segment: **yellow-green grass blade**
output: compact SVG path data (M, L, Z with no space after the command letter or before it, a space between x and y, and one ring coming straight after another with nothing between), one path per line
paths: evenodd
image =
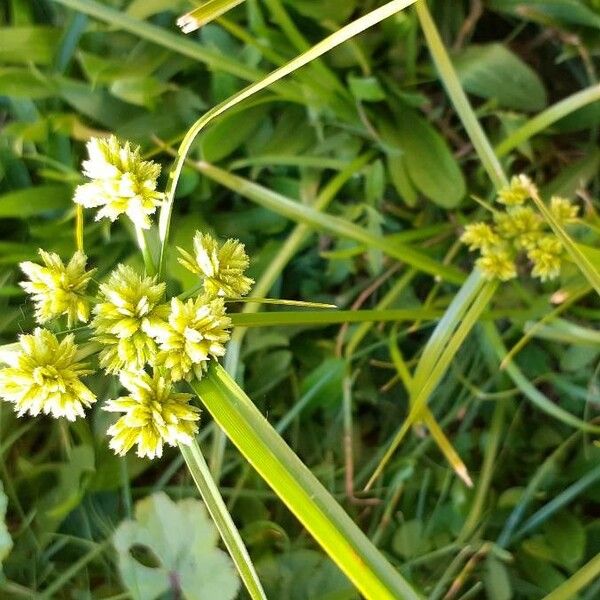
M264 207L290 219L317 229L323 230L365 244L370 247L379 249L389 256L432 275L454 283L461 283L465 277L458 269L444 264L405 244L390 241L344 219L320 212L246 179L232 174L206 162L200 161L191 163L203 174L235 192Z
M568 425L575 428L594 433L600 433L600 427L584 421L576 417L563 409L548 398L533 385L523 373L516 363L509 361L504 364L504 370L525 396L538 408L547 414ZM490 345L500 362L504 361L507 354L507 350L502 340L498 331L492 323L484 323L483 326L486 336Z
M233 327L253 327L314 325L326 326L335 324L350 323L397 322L419 320L432 320L440 317L442 313L440 310L425 308L408 309L368 310L361 310L333 311L329 310L313 311L285 311L261 313L234 313L230 315Z
M535 190L532 194L532 199L536 206L562 243L572 259L595 290L600 296L600 269L577 245L541 199Z
M498 157L504 156L517 147L530 139L537 134L545 130L556 122L582 107L594 102L600 101L600 83L580 91L560 101L548 108L529 120L520 127L511 133L494 148L495 152Z
M500 189L509 183L498 159L473 110L461 85L460 81L438 31L428 9L426 0L420 0L414 5L430 52L444 86L454 106L481 161L496 189Z
M470 477L466 466L436 420L433 414L428 407L424 407L421 419L429 431L431 436L450 465L457 475L465 482L468 487L472 487L472 481ZM409 397L413 395L413 380L399 347L397 341L397 326L393 326L389 338L389 348L391 358L400 378L409 394Z
M198 7L180 17L177 21L177 25L182 29L183 33L190 33L213 21L233 8L245 1L243 0L208 0Z
M543 600L569 600L576 597L578 592L597 579L600 575L600 553L598 553L588 562L558 587L549 594L544 597Z
M192 383L192 387L210 414L246 459L266 481L303 525L365 597L370 600L416 600L419 596L369 540L304 464L299 459L263 416L243 391L219 364L213 364L203 379Z
M161 251L158 270L160 276L164 267L172 210L177 184L192 144L199 133L213 120L233 107L273 84L360 33L396 13L413 4L416 0L393 0L384 5L353 21L339 30L313 46L308 50L272 72L265 77L251 84L239 92L210 110L197 120L188 131L180 145L175 163L170 173L166 194L166 198L159 217L159 237L161 244ZM83 0L67 0L75 2Z
M266 596L247 550L216 485L211 476L209 468L196 441L190 445L180 444L179 448L203 500L216 526L246 588L252 600L266 600Z
M456 354L491 300L497 288L497 282L481 282L480 276L475 277L472 273L472 281L478 283L475 296L469 305L458 293L444 315L451 314L456 322L447 322L448 327L437 336L432 335L438 354L432 356L428 355L426 360L432 364L427 366L427 376L418 381L414 377L411 393L409 414L394 437L365 487L366 490L370 489L381 474L414 422L422 416L422 412L426 405L431 395L435 390L445 374ZM440 345L440 340L446 340L448 342ZM456 307L451 306L456 303Z

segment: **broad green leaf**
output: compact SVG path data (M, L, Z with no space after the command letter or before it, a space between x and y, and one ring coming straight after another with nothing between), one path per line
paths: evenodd
M181 11L186 9L190 5L188 0L132 0L125 11L127 15L140 19L145 19L156 14L167 11Z
M349 18L356 8L358 0L328 0L326 3L321 0L285 0L286 3L297 12L309 18L321 21L332 20L339 23L344 21Z
M113 542L118 555L118 565L122 580L134 600L152 600L168 592L175 595L180 594L186 600L233 600L237 595L239 583L230 560L224 552L217 548L218 535L214 526L208 517L204 505L196 499L186 499L176 503L170 500L166 494L160 492L137 502L135 508L135 519L122 522L114 533ZM151 559L145 565L132 555L132 549L146 552Z
M493 555L489 555L485 563L485 569L484 582L487 598L490 600L510 600L513 596L510 580L507 569L503 563Z
M31 26L29 27L0 27L0 63L33 63L43 65L49 65L53 60L58 48L61 33L60 29L46 26Z
M30 70L25 68L10 67L0 69L0 96L7 96L17 98L36 99L40 99L52 96L54 92L49 82Z
M546 24L550 18L560 24L567 25L579 25L600 28L600 15L587 6L583 1L576 0L490 0L489 4L492 9L510 12L522 19L527 18Z
M53 211L69 208L72 204L72 189L66 186L49 184L17 190L0 195L0 218L22 218L40 215Z
M203 157L210 162L216 162L230 155L244 143L257 129L267 114L267 107L261 105L238 111L233 111L224 117L217 123L203 134L200 141Z
M552 548L558 564L562 563L574 568L581 562L584 557L586 546L586 535L584 527L578 518L574 515L566 511L558 514L546 524L545 530L545 536L547 541Z
M420 555L426 553L429 548L429 543L428 539L424 534L424 529L423 522L418 518L402 523L395 533L392 543L393 550L403 559L409 559Z
M358 77L351 74L348 78L348 84L353 95L358 100L368 102L374 102L381 101L386 99L386 93L377 78L373 76L365 77Z
M380 121L380 135L392 154L400 152L408 175L415 187L428 198L443 208L453 208L459 205L466 192L465 181L459 166L445 140L429 123L414 110L404 107L398 113L394 121Z
M543 83L533 69L526 64L502 44L494 43L483 45L473 45L466 48L459 54L453 57L453 62L461 83L466 91L480 97L497 100L499 107L525 111L534 111L542 109L546 104L546 93Z
M5 522L6 512L8 503L8 499L5 493L4 493L2 481L0 479L0 577L2 572L2 562L8 555L12 549L13 543Z
M114 80L110 87L111 93L116 97L126 102L151 109L155 108L158 97L170 88L170 86L152 77L144 76L140 77L134 76Z

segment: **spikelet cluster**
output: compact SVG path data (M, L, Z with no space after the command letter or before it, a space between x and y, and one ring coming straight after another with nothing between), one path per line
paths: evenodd
M1 360L8 367L0 369L0 397L13 404L19 416L26 414L36 416L41 413L57 417L65 417L71 421L80 416L84 416L84 409L95 403L96 397L79 378L92 373L87 365L79 361L77 357L78 348L72 334L65 336L61 341L48 329L38 328L30 335L20 335L18 349L3 353Z
M193 241L194 256L181 248L177 248L180 254L179 262L191 272L199 275L203 280L204 289L210 296L221 296L229 298L237 298L245 295L249 292L254 281L243 274L249 266L249 260L243 244L234 239L228 239L221 245L209 234L196 232Z
M509 186L499 192L497 201L505 206L505 210L494 212L492 224L479 222L467 225L460 239L472 251L479 251L480 255L475 263L486 279L493 280L507 281L517 276L517 264L521 257L525 258L531 269L531 275L543 281L557 278L560 274L564 251L560 240L555 236L541 216L530 206L525 204L533 195L538 193L536 187L526 175L519 175L512 178ZM575 222L578 215L578 207L569 200L561 197L553 196L550 201L549 209L562 226Z
M95 220L107 218L114 222L121 214L126 214L137 227L148 229L151 224L150 218L162 202L164 194L157 190L157 182L161 169L157 163L141 160L140 148L133 146L128 142L122 145L114 135L106 139L92 138L87 145L89 159L83 162L83 174L91 180L76 189L74 201L87 208L99 208Z
M152 330L166 318L168 313L168 305L164 304L165 284L158 282L156 278L140 275L131 266L119 265L106 282L99 287L99 303L93 308L94 316L91 325L95 334L95 340L101 343L103 347L100 353L100 365L110 373L117 373L123 369L139 370L156 358L157 346L151 334Z
M46 252L40 248L39 253L44 265L28 261L20 264L21 269L28 279L20 284L31 297L35 307L35 318L40 325L64 315L67 317L67 324L70 329L78 321L87 322L90 315L90 303L86 296L87 287L95 269L86 271L87 257L81 252L76 252L66 265L57 254Z
M65 264L57 254L40 250L42 264L23 262L20 267L28 279L20 284L33 301L37 323L44 325L64 316L70 329L78 322L89 323L76 331L84 341L79 347L72 332L60 339L48 329L39 328L0 354L0 393L0 398L12 403L18 414L44 414L74 420L96 401L96 396L80 379L95 372L81 358L98 353L98 366L109 376L116 375L128 394L106 401L104 409L120 416L108 430L111 448L121 456L136 445L139 457L161 457L165 445L189 444L197 432L200 411L190 403L192 396L176 389L180 382L203 377L211 362L224 356L232 322L226 312L226 299L239 299L250 291L253 280L245 275L249 260L243 244L233 238L220 243L210 235L196 232L193 242L193 254L180 250L180 262L201 278L202 290L190 299L166 298L166 284L127 265L118 265L92 295L87 290L96 269L86 270L87 258L80 250ZM83 163L83 172L91 181L76 188L74 201L82 206L99 208L96 219L107 218L113 221L122 215L129 217L138 228L147 228L164 194L156 190L160 166L141 159L139 148L121 143L113 136L107 139L94 138L88 144L89 159Z
M107 411L123 414L106 432L111 436L110 446L118 455L124 455L136 443L138 456L152 458L161 457L164 444L175 446L178 442L190 444L198 429L199 409L190 404L191 394L175 392L168 378L155 372L152 377L144 371L131 373L125 371L120 374L121 385L128 390L129 394L107 402L103 408Z

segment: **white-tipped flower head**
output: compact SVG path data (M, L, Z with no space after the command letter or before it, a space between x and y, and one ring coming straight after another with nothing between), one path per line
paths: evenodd
M84 415L84 410L97 400L94 394L81 382L80 378L91 373L86 364L77 361L78 348L71 333L60 342L53 333L45 329L37 328L32 335L20 335L18 351L2 353L2 361L10 366L0 369L0 397L14 404L19 417L27 413L36 416L42 413L51 415L56 418L65 416L69 421Z
M225 314L224 298L210 296L206 293L196 298L183 302L174 297L171 302L171 310L167 324L155 328L153 332L161 348L156 361L168 370L173 381L178 381L182 379L200 378L206 370L211 359L225 355L225 344L230 336L231 319Z
M248 267L249 261L243 244L235 239L229 239L221 245L209 234L197 232L193 240L194 256L182 249L178 248L181 255L179 262L193 273L199 274L204 280L204 290L211 295L232 298L244 296L249 292L254 281L243 274Z
M537 277L542 281L554 279L560 275L562 261L563 247L559 239L552 235L548 235L539 239L537 245L527 252L527 256L534 265L531 272L532 276Z
M498 201L507 206L515 206L523 204L526 200L530 198L534 189L534 185L530 178L523 174L512 177L509 185L498 192Z
M161 303L165 292L165 283L157 283L157 278L141 276L131 266L119 265L106 282L99 287L100 303L95 306L92 326L95 331L95 339L105 346L100 353L100 365L109 372L115 373L123 369L138 370L156 358L157 346L151 335L152 329L161 324L168 314L169 306Z
M39 252L44 265L28 261L20 264L21 269L29 280L20 284L27 293L31 296L35 306L35 315L38 323L42 324L66 314L69 329L78 321L87 322L90 314L90 305L85 295L88 284L95 270L86 271L87 257L81 252L76 252L66 266L57 254L46 252L40 248Z
M116 423L108 429L108 435L112 437L110 447L119 455L124 455L133 445L137 443L137 456L150 458L161 457L164 443L174 446L178 443L190 444L198 429L199 409L190 404L191 394L174 392L168 380L155 372L153 377L144 372L133 373L123 372L120 377L122 385L129 391L129 395L108 401L103 408L110 412L124 413Z
M126 214L137 227L149 228L151 224L150 216L154 214L164 195L157 191L157 179L161 170L160 166L152 161L145 161L141 159L139 147L133 147L128 141L122 146L114 135L106 139L92 138L87 145L89 159L83 162L83 173L91 182L78 186L75 193L74 201L87 208L101 207L96 216L96 220L107 218L114 222L121 214Z

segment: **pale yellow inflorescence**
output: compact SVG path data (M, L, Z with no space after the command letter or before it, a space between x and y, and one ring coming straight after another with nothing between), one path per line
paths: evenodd
M0 357L0 363L9 366L0 369L0 398L13 403L19 415L42 413L71 420L84 416L84 412L97 398L79 378L94 373L80 358L99 351L99 364L108 374L117 374L128 394L106 402L104 410L122 414L108 430L111 448L121 456L136 445L139 457L161 457L164 445L190 444L197 432L200 410L189 403L193 395L177 391L174 387L179 381L203 377L211 362L224 355L232 322L226 311L225 299L239 299L250 291L253 281L245 275L249 260L243 244L233 238L220 243L208 234L196 232L193 242L193 255L180 249L180 262L201 278L203 291L185 302L176 298L166 301L166 284L151 276L141 275L131 266L119 265L99 287L96 297L88 296L87 287L96 269L86 270L87 257L78 250L66 265L58 255L40 250L43 265L28 261L20 265L28 280L20 284L32 298L38 323L47 323L65 315L69 329L78 321L90 322L91 341L78 348L73 334L67 334L61 341L50 330L38 328L32 335L24 335ZM164 193L157 191L158 165L141 159L140 149L111 137L106 139L92 138L88 144L89 159L83 163L83 172L91 181L77 187L73 201L86 207L99 208L96 218L114 221L122 215L128 216L137 228L148 228Z
M114 222L122 214L126 214L137 227L146 229L151 226L151 217L164 198L164 194L157 191L157 180L160 174L160 165L151 161L145 161L141 159L139 147L134 147L128 142L122 145L114 135L106 139L93 137L87 144L89 159L83 162L83 174L92 181L78 186L75 193L74 201L87 208L100 208L96 216L96 220L107 218Z
M538 194L537 189L526 175L519 175L512 178L509 186L499 192L498 202L505 205L505 211L494 213L493 224L480 222L467 225L460 240L467 245L471 251L477 250L481 254L475 263L485 278L492 280L509 281L517 276L517 262L520 256L526 256L531 265L531 275L543 281L557 278L560 274L564 251L561 243L542 218L532 207L524 205L527 200ZM576 222L579 208L567 199L555 196L551 198L549 209L562 226Z
M133 445L137 445L137 456L150 458L161 457L164 443L173 446L179 443L190 444L198 429L199 409L190 404L191 394L175 392L169 380L156 372L151 376L145 372L131 373L126 371L121 373L120 378L122 385L129 391L129 395L110 400L103 406L104 410L124 414L107 431L111 437L110 446L118 455L124 455Z
M157 282L157 278L139 275L131 266L119 265L106 282L99 287L99 303L93 308L94 316L91 325L95 333L95 339L103 345L100 355L100 365L110 373L117 373L122 370L139 370L156 358L157 346L151 332L163 322L169 314L169 304L164 304L165 284Z
M87 287L95 269L86 271L87 257L81 252L76 252L66 265L57 254L46 252L40 248L39 253L43 261L43 265L28 261L20 264L21 269L28 279L20 284L27 293L31 296L34 303L36 320L40 325L64 315L67 317L67 325L70 329L77 321L88 322L90 314L90 303L86 296Z
M0 397L13 404L19 416L28 413L34 417L42 413L56 417L65 417L69 420L84 416L84 410L96 401L96 397L79 378L93 372L77 358L78 349L72 334L66 336L60 341L51 331L38 327L33 334L20 336L17 350L4 352L0 360L9 366L0 370Z
M184 302L174 297L171 301L171 310L167 323L161 324L153 329L153 333L159 345L160 351L157 357L157 363L167 369L173 381L184 379L189 380L193 377L201 378L208 366L210 360L223 356L225 352L225 344L230 336L231 319L226 315L224 300L218 297L213 297L206 293Z
M250 263L243 244L234 239L228 239L221 245L209 234L196 232L193 242L194 256L182 249L178 248L181 255L179 262L193 273L199 274L203 279L204 290L210 295L231 298L237 298L245 295L249 292L254 281L243 274Z

